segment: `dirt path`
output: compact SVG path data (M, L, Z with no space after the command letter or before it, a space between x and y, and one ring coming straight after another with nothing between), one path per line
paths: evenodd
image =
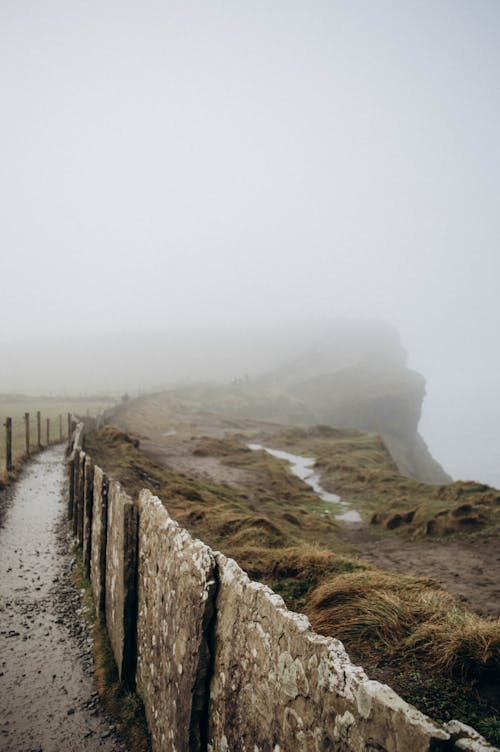
M379 528L365 524L352 524L343 526L343 538L354 545L359 552L359 556L379 568L400 573L428 577L437 581L442 587L469 604L472 609L481 615L489 617L498 617L500 613L500 550L497 536L487 534L448 539L444 538L434 539L427 538L415 540L409 539L400 534L384 531Z
M103 714L92 686L90 640L79 611L80 599L70 581L71 563L66 544L65 507L63 495L64 474L63 447L56 447L41 453L27 467L11 492L0 533L0 749L11 752L123 751L123 747L116 737L113 727Z

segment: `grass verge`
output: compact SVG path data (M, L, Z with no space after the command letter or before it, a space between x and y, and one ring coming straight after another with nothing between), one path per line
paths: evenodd
M105 625L95 612L90 581L85 578L83 569L82 556L79 549L75 549L75 565L72 576L75 587L82 593L82 609L89 629L92 635L92 647L94 663L94 681L96 688L106 712L115 722L121 736L127 747L135 752L151 752L151 741L146 721L142 702L138 695L124 688L118 677L118 673Z

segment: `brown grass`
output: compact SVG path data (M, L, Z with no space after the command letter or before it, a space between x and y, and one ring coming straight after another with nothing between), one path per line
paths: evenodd
M500 673L500 621L487 621L468 610L455 598L442 590L433 581L370 570L341 575L321 584L312 594L306 610L315 629L324 634L341 639L354 650L362 652L367 643L375 644L380 653L387 658L397 657L402 661L407 654L415 654L428 666L467 677L480 677L484 672L494 670L498 677Z
M101 466L133 495L142 487L148 487L164 501L171 515L197 537L235 559L250 576L263 582L281 594L290 608L306 612L317 632L340 638L358 662L372 666L385 665L387 674L382 679L389 682L409 666L425 667L426 677L432 676L435 688L432 703L418 695L418 688L405 681L398 686L406 700L414 701L430 713L435 706L437 717L452 717L459 698L467 698L460 707L460 716L466 723L494 712L475 692L470 680L486 680L491 685L499 682L498 622L489 622L473 614L462 603L440 589L434 581L380 572L349 555L349 548L341 541L337 525L314 510L315 498L298 479L291 476L285 464L264 452L249 452L239 446L237 439L193 441L193 448L215 451L222 462L233 462L242 457L243 466L253 474L255 485L239 488L203 482L155 465L141 453L134 440L109 426L98 435L88 435L86 448ZM366 436L360 443L366 453Z
M468 533L487 528L491 529L500 527L500 491L483 484L459 481L441 485L431 485L401 475L380 436L356 431L318 426L310 429L291 428L271 437L272 445L316 457L316 466L321 473L324 487L348 500L373 523L391 530L406 531L414 535L426 535L441 536L456 533Z

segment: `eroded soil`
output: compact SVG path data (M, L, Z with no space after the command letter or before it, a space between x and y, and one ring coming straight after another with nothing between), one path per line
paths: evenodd
M400 534L389 532L365 523L344 526L343 538L355 545L360 557L377 567L389 571L432 578L445 589L465 602L477 613L486 617L498 617L500 613L500 550L498 536L490 534L435 539L431 538L410 539Z
M5 752L62 752L68 750L121 752L125 749L116 737L114 726L104 715L92 684L91 641L80 610L80 598L71 581L72 563L68 545L65 520L63 448L59 446L43 452L30 462L19 480L3 499L4 515L0 538L0 747Z

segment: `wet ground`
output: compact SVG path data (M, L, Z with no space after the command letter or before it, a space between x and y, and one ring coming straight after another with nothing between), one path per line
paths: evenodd
M427 538L410 539L400 534L391 533L376 526L365 524L344 525L343 539L353 544L359 552L360 558L383 570L431 578L446 590L459 598L478 614L485 617L496 618L500 616L500 552L497 535L485 533L468 536L435 539Z
M497 618L500 614L500 553L497 535L487 533L447 538L424 538L412 539L400 533L385 530L369 523L350 520L349 516L343 515L341 533L342 539L353 546L352 554L366 560L378 568L399 573L432 578L445 589L465 602L476 612L484 617ZM195 478L247 488L255 487L257 481L254 475L245 467L228 466L216 457L201 457L194 455L191 437L186 431L182 437L171 432L164 436L161 443L141 439L141 449L147 457L161 465ZM271 450L275 455L294 462L298 459L297 474L305 480L310 470L308 466L309 458L303 458L286 452ZM202 426L207 435L226 435L221 428L210 432L208 422ZM314 481L321 489L319 476L314 476ZM330 500L333 504L338 497L332 494Z
M92 685L91 641L80 610L80 596L71 583L72 560L69 551L65 521L64 480L64 448L60 446L42 452L28 464L19 480L0 501L5 506L0 534L0 749L5 752L63 752L77 750L84 752L123 752L125 748L118 740L112 723L104 715Z

